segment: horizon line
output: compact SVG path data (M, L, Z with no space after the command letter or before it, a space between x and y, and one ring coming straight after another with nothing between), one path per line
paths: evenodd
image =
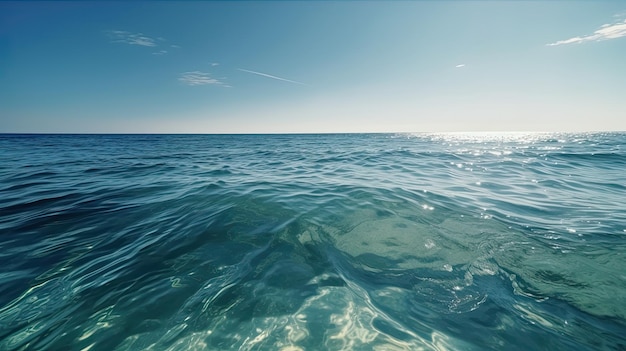
M471 131L420 131L416 132L402 131L364 131L310 132L220 132L204 133L182 132L169 133L165 132L0 132L0 135L325 135L348 134L547 134L551 133L570 134L593 133L626 133L626 130L599 130L577 131L525 131L505 130L495 131L483 130L485 131L475 130Z

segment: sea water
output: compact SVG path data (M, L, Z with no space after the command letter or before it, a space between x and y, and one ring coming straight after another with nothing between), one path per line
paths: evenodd
M578 350L626 350L626 154L624 133L557 134L553 133L455 133L449 134L247 135L0 135L0 350Z

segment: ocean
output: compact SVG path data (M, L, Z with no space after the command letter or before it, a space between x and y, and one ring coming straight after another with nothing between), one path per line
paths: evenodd
M626 350L626 133L419 133L415 134L196 135L0 135L0 350L496 350Z

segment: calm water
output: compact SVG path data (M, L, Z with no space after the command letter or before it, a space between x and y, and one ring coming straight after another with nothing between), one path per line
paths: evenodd
M626 133L588 134L245 135L74 135L0 135L0 350L549 350L626 350Z

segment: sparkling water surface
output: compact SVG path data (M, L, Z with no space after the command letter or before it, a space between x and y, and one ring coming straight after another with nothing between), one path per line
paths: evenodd
M559 134L547 133L254 135L0 135L0 350L529 350L626 350L626 133Z

